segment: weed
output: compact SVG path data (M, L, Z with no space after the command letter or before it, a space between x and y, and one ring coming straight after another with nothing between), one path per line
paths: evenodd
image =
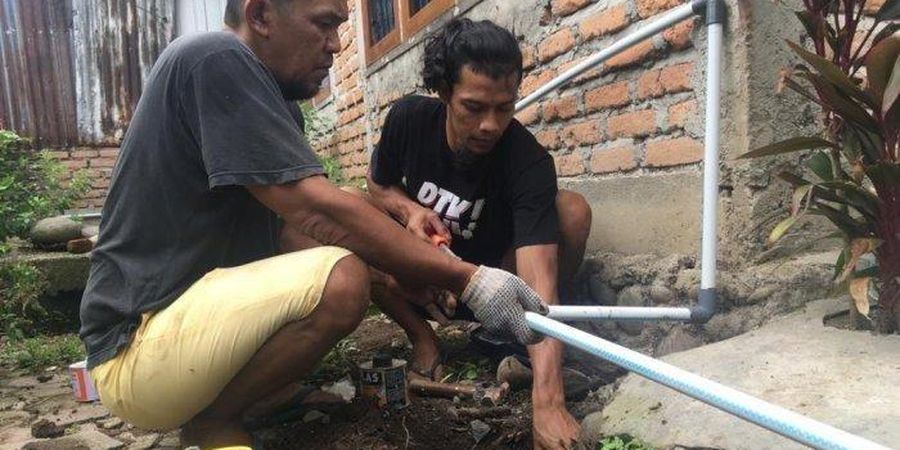
M13 341L21 340L34 330L34 324L47 317L47 312L38 301L47 286L47 282L44 274L34 267L28 264L20 262L11 262L0 265L0 331Z
M609 436L600 441L597 446L597 450L653 450L653 448L638 439L628 435L623 434L621 435Z
M65 334L56 336L41 336L12 341L0 348L0 361L3 365L16 369L23 369L32 372L38 372L50 366L64 366L84 359L85 355L83 344L76 334Z

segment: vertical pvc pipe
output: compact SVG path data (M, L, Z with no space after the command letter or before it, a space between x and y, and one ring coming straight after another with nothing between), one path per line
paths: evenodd
M529 312L525 314L527 323L532 329L565 342L663 385L791 439L818 449L837 450L891 450L886 447L775 405L642 354L597 337L539 314Z
M723 25L719 23L708 25L708 56L706 98L706 111L704 165L702 248L701 267L701 289L715 289L716 283L715 277L716 273L718 189L719 177L719 144L720 100L720 89Z

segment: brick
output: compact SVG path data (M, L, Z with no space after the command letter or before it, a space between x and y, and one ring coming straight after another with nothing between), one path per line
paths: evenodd
M344 173L347 178L360 178L365 177L368 169L366 165L360 165L344 169Z
M614 33L626 27L629 23L628 13L625 4L620 4L597 13L593 14L580 23L579 32L583 40L591 39L596 37Z
M545 70L537 73L531 73L527 76L525 78L521 84L520 89L520 95L524 97L533 92L539 87L550 81L556 75L554 70Z
M523 69L526 70L530 69L535 66L536 59L535 56L535 49L531 46L523 46L521 50L523 58Z
M550 100L543 105L543 116L546 121L552 121L558 119L567 119L576 116L578 113L578 108L576 96L567 96Z
M663 39L675 50L681 50L689 47L692 43L692 35L694 24L692 18L679 23L674 26L669 28L663 32Z
M95 158L91 159L89 163L91 168L109 168L115 166L116 158Z
M649 17L661 12L671 9L683 3L683 0L637 0L636 3L637 12L641 18Z
M541 62L549 61L559 55L571 50L575 42L575 37L570 28L564 28L547 37L538 47L538 57Z
M72 151L70 155L72 159L85 158L93 158L99 156L99 152L96 150L89 150L83 149L81 150L76 150Z
M611 137L632 137L645 136L653 133L656 129L656 123L655 112L650 109L637 111L630 112L615 116L611 116L608 121L608 130Z
M645 162L645 166L652 167L667 167L694 163L702 160L703 154L703 148L700 142L688 137L680 137L680 138L660 140L648 143L647 148Z
M551 0L551 11L554 15L561 16L566 16L572 14L591 2L591 0Z
M576 153L566 155L556 156L555 158L557 173L560 176L573 176L581 174L585 172L582 156Z
M661 70L652 70L646 72L637 79L636 86L636 94L638 99L645 99L651 97L657 97L663 94L664 89L660 79Z
M603 109L615 107L620 107L630 103L629 90L629 81L623 81L602 86L585 93L585 107L587 111L592 112Z
M60 162L64 167L70 170L83 168L87 167L87 159L74 159L72 160L65 160Z
M592 120L567 126L561 130L561 138L566 147L575 147L585 145L596 144L602 140L602 135L596 120Z
M666 93L675 93L690 90L691 86L691 78L693 71L694 63L683 63L667 67L661 70L660 79Z
M634 148L633 146L628 145L594 152L591 158L590 163L591 172L600 174L634 169L637 165Z
M640 43L609 59L606 63L606 67L613 69L628 67L650 59L654 52L652 41L648 40Z
M696 100L689 100L670 106L668 109L668 123L669 127L678 127L683 128L686 124L688 120L696 114Z
M540 107L538 103L533 103L527 107L523 110L516 114L516 119L522 124L527 126L536 123L540 118Z
M549 150L553 150L559 148L559 136L558 132L554 129L548 128L544 128L536 133L535 137L539 144Z
M114 158L118 156L119 152L119 148L101 148L98 153L100 157L112 157Z

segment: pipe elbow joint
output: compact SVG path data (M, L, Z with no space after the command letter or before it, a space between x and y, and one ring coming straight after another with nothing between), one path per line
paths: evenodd
M698 304L691 308L691 322L697 324L702 324L707 322L715 315L716 309L716 291L714 287L709 289L701 289L699 295Z

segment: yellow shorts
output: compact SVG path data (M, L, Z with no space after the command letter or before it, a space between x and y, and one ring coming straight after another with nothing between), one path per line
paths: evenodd
M141 428L162 430L179 427L207 407L267 340L272 335L288 323L307 317L317 307L332 269L350 251L337 247L320 247L265 259L238 267L213 270L200 279L166 309L145 316L130 345L114 358L90 370L102 402L113 414Z

